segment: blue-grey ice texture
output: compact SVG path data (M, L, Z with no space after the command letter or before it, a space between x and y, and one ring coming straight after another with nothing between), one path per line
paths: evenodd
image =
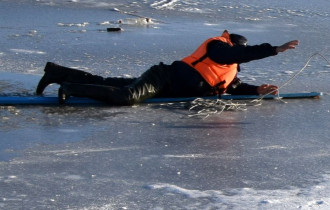
M313 58L309 66L281 92L302 92L319 91L324 93L321 99L289 100L285 103L275 100L262 102L262 106L248 106L246 111L227 111L204 118L188 117L191 113L185 104L169 104L139 105L131 107L72 107L12 106L0 107L0 209L330 209L330 148L329 144L330 108L329 90L330 65L320 56ZM161 61L168 64L189 54L203 41L210 37L220 35L224 29L245 35L251 45L268 42L275 46L296 39L300 39L300 47L277 56L244 64L239 75L242 80L251 84L268 83L282 85L306 64L308 57L317 52L329 59L330 4L329 0L285 0L269 1L245 0L241 1L195 0L106 1L102 0L14 0L0 2L0 85L1 95L33 95L38 80L42 77L44 64L49 61L104 76L138 76L151 66ZM52 85L46 89L45 94L56 95L58 85ZM107 27L122 27L122 32L107 32ZM152 18L147 23L145 17Z

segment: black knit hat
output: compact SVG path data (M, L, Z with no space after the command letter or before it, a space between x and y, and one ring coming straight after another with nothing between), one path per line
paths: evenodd
M246 46L248 42L247 38L241 35L235 34L230 34L230 38L231 42L235 45L239 45Z

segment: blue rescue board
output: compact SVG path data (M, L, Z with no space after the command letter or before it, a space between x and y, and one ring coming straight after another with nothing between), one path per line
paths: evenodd
M59 105L58 98L57 96L0 96L0 106L11 105ZM216 96L202 97L197 97L175 98L153 98L145 100L143 103L166 103L183 102L187 102L192 101L198 98L213 100L221 99L226 100L248 100L257 99L262 96L256 95L221 95L220 97ZM276 95L267 95L262 99L275 99L279 97L285 99L290 99L313 98L318 98L323 94L320 92L309 92L307 93L287 93ZM69 97L65 104L68 105L106 105L105 103L95 100L87 98Z
M278 98L289 99L310 98L315 98L317 99L324 94L321 92L307 92L305 93L284 93L277 95L266 95L261 98L266 99L274 99ZM262 97L259 95L221 95L220 99L231 100L242 100L257 99Z

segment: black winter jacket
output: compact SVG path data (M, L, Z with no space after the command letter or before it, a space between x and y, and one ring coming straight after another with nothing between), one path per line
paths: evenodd
M260 45L248 46L239 46L237 45L231 46L227 43L222 42L218 40L216 40L209 43L207 47L207 54L209 58L216 62L220 64L246 63L250 61L261 59L271 56L277 55L276 46L271 46L270 44L266 43ZM181 61L175 61L172 65L175 72L185 72L186 77L186 83L189 83L189 80L195 81L198 80L200 81L200 86L203 86L202 90L212 89L200 75L195 73L197 71L188 65ZM258 86L252 85L245 83L241 82L239 78L235 78L233 82L228 87L226 92L230 94L237 95L258 95L257 90ZM174 78L175 79L183 79L182 77ZM238 66L238 72L240 69ZM187 73L191 71L191 74Z

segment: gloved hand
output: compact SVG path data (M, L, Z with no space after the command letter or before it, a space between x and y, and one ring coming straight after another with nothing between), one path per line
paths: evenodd
M257 89L258 94L263 95L270 93L270 94L274 95L278 94L278 87L274 85L264 84L260 86Z

